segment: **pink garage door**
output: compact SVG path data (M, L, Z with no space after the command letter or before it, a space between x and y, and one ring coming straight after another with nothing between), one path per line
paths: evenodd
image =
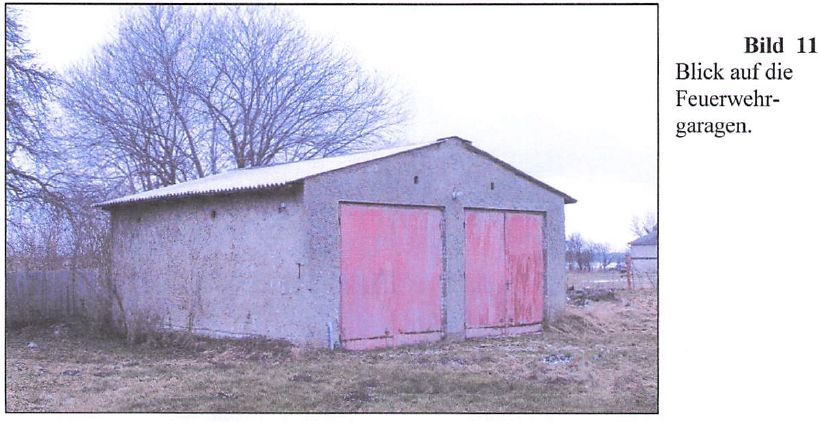
M341 240L341 338L343 347L350 349L368 349L439 340L442 336L441 294L442 250L442 217L441 210L430 208L343 204L340 210Z
M534 213L502 211L468 210L466 214L465 286L466 290L466 335L470 337L539 331L543 314L543 278L544 272L543 249L543 215Z

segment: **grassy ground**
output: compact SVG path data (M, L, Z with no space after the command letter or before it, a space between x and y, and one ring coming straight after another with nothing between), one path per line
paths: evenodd
M614 301L592 302L583 307L568 306L568 315L541 334L485 339L367 352L355 352L294 349L278 342L164 339L164 343L130 346L120 339L95 336L76 324L46 327L30 327L6 331L6 411L59 411L314 412L657 412L657 312L654 292L619 292Z

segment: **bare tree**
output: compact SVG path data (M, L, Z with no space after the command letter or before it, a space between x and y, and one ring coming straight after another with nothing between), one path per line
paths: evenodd
M49 161L56 155L48 127L48 121L51 111L49 104L53 97L55 87L59 82L57 75L38 64L36 55L28 50L23 26L19 23L20 11L9 6L6 16L6 61L5 100L6 154L5 158L7 206L6 222L11 226L21 224L22 218L9 218L21 214L13 212L28 209L32 206L43 206L59 202L60 198L55 186L61 174L48 166Z
M354 150L367 149L382 141L388 131L401 121L402 114L380 82L372 77L367 77L349 56L334 52L330 44L312 39L291 16L275 8L257 8L237 7L216 18L204 36L205 57L208 84L198 86L198 94L215 124L219 139L223 139L238 168L266 165L332 155Z
M38 64L36 55L28 49L23 27L19 21L21 11L9 6L6 16L6 100L5 104L6 130L6 250L7 270L20 268L41 270L62 268L71 254L73 238L71 221L67 217L72 206L64 190L70 179L70 171L64 167L62 146L53 129L56 111L53 107L60 81L55 73Z
M643 218L637 216L633 216L632 222L630 228L632 232L635 236L643 236L652 232L657 226L657 218L653 212L647 212Z
M579 233L572 233L566 240L566 260L570 265L577 264L577 260L583 248L584 243L583 239Z
M99 239L107 234L107 222L104 216L89 206L102 197L96 187L79 178L77 168L67 152L66 143L55 128L59 126L59 113L54 102L60 93L61 83L56 74L38 64L36 55L28 50L23 26L19 22L20 12L10 6L6 15L6 216L7 227L6 244L6 258L7 270L51 270L84 267L99 268L106 244Z
M193 179L231 167L252 167L332 155L350 151L367 149L382 142L403 118L402 110L391 98L382 82L365 74L348 55L335 53L330 44L312 39L291 16L275 8L239 7L218 10L175 6L156 6L134 9L124 15L116 39L98 50L90 62L69 72L63 103L71 119L69 126L101 179L117 180L119 192L142 191Z
M566 239L567 255L567 261L575 264L577 269L583 271L590 271L592 268L592 263L595 257L594 251L591 243L586 240L578 233L573 233Z
M82 141L86 156L91 157L103 178L116 178L131 192L151 189L204 176L210 168L202 164L210 138L208 125L199 119L198 102L189 87L200 79L201 58L194 38L199 19L193 11L180 7L152 6L127 13L123 16L116 40L97 50L90 62L69 72L62 104L73 118L74 132Z
M610 245L603 243L593 243L588 246L591 250L595 260L601 265L601 269L605 269L610 263L614 262L614 254L612 253Z

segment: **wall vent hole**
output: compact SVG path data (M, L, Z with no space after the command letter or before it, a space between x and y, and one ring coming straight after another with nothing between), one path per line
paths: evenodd
M414 184L418 184L419 178L418 176L414 176L413 178L413 182Z
M211 210L210 215L211 218L214 219L216 218L217 212L215 210Z
M493 190L494 190L495 187L494 182L491 182L490 185L490 189Z

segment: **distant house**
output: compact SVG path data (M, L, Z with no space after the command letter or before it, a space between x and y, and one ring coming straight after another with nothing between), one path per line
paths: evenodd
M145 320L170 329L186 329L213 336L259 335L319 346L338 344L347 349L364 349L466 337L540 331L543 318L560 315L566 303L564 264L564 205L576 202L573 198L520 171L457 137L422 144L260 168L231 171L97 204L111 213L112 237L112 272L130 329Z
M658 227L656 224L651 232L634 240L629 242L630 248L631 267L635 287L649 287L657 284L658 262Z

